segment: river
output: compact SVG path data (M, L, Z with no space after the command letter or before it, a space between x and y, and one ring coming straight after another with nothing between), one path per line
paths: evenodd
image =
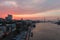
M37 22L36 27L37 28L33 29L33 37L29 39L32 40L60 40L60 26L56 24L48 23L38 23Z

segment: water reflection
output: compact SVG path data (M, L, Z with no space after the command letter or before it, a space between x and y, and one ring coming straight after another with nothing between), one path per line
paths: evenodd
M55 24L47 23L39 23L35 25L37 26L33 31L34 35L33 38L29 39L32 40L60 40L60 26Z

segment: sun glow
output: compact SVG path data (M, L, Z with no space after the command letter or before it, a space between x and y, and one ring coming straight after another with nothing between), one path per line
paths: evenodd
M27 15L29 14L25 15L12 15L15 17L38 17L35 15L31 15L33 14Z
M27 15L13 15L13 19L19 19L20 18L29 19L33 18L31 19L38 17L35 15L29 14L31 15L25 14Z

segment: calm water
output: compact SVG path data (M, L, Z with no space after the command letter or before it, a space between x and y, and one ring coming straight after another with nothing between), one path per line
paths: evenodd
M55 24L47 23L38 23L37 25L36 23L36 27L33 31L34 35L31 39L30 37L30 40L60 40L60 26Z

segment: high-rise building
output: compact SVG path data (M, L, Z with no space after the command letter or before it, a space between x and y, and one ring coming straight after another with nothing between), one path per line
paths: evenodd
M8 20L12 20L12 15L8 15Z
M5 18L7 21L11 21L12 19L12 15L8 14L9 15Z

